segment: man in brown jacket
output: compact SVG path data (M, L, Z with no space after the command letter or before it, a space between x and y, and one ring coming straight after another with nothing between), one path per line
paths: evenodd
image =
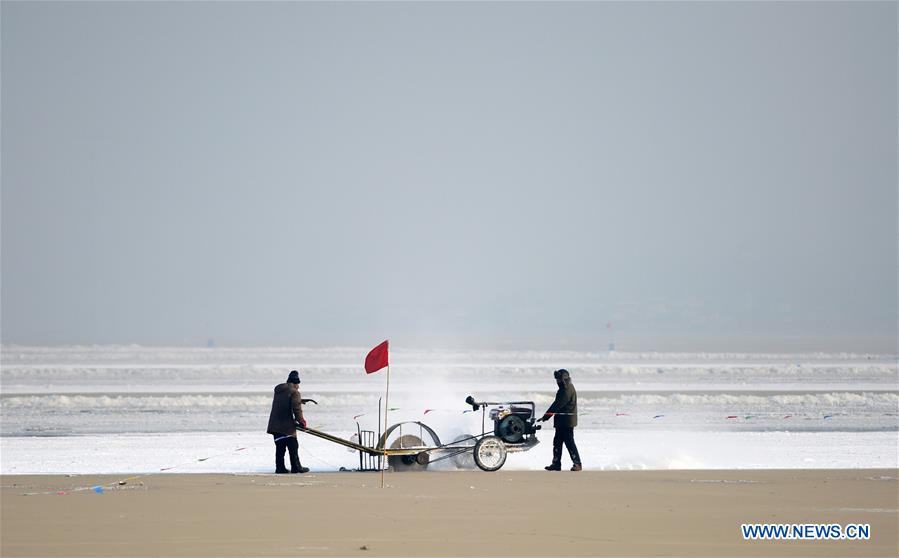
M309 400L302 400L300 396L299 387L300 380L298 371L291 371L286 382L275 386L274 394L267 432L273 435L276 449L275 455L276 473L307 473L309 469L301 465L298 453L297 422L305 429L306 424L302 411L302 403ZM284 458L286 449L289 453L291 467L289 472L285 466Z

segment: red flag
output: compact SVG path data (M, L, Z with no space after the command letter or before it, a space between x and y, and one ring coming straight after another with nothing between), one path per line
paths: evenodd
M389 341L386 340L371 350L366 357L365 362L365 371L370 374L388 366L388 347Z

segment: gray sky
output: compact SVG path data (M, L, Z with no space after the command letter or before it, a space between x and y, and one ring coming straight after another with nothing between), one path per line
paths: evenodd
M605 348L609 321L620 349L897 351L897 3L847 3L39 3L2 2L2 342L31 344L90 343L194 344L213 338L222 344L372 344L388 336L399 345Z

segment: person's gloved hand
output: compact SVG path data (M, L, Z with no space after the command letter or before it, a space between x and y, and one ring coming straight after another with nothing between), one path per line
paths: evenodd
M544 422L548 421L551 417L551 415L549 414L544 414L539 420L539 421Z
M307 427L307 424L305 419L304 418L300 418L298 422L299 425L304 429L308 428Z

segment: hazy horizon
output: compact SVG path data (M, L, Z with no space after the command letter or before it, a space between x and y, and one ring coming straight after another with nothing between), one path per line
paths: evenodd
M897 4L893 2L715 3L256 3L4 2L0 4L2 187L0 338L7 345L120 344L174 346L369 346L387 337L398 347L561 349L605 350L612 341L619 350L899 352L899 207L897 163Z
M475 351L545 352L562 351L601 353L665 353L708 354L721 353L773 354L802 354L819 353L826 354L853 353L865 355L898 356L899 352L887 339L874 337L856 338L784 337L748 337L718 338L708 337L698 340L692 337L633 338L599 337L592 344L588 339L570 340L525 339L474 341L461 337L453 340L390 338L392 351L432 351L436 352ZM316 350L332 348L357 349L363 354L384 339L374 337L353 342L336 343L284 342L259 343L235 342L227 339L198 337L167 342L112 342L92 343L80 342L44 343L21 343L4 341L0 348L26 348L31 349L77 347L138 347L142 349L251 349L305 349Z

